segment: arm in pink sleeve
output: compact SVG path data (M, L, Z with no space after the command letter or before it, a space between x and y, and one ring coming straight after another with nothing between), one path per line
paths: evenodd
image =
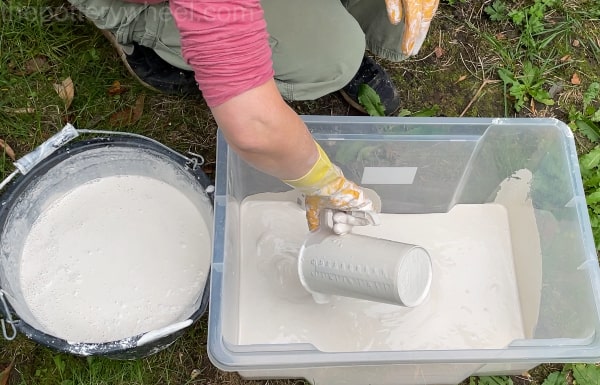
M194 70L196 79L210 108L219 105L235 96L265 83L274 77L267 31L260 0L170 0L170 7L181 35L183 57Z

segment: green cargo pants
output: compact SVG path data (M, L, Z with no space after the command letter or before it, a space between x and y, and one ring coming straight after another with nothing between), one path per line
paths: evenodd
M399 49L402 38L403 24L393 26L388 21L384 0L262 0L270 41L276 83L283 97L288 100L312 100L343 88L356 74L366 47L374 54L395 62L404 59ZM130 3L120 0L68 0L99 28L111 31L127 52L127 46L134 42L154 49L159 56L172 65L185 70L192 70L182 57L179 33L166 2L153 5Z

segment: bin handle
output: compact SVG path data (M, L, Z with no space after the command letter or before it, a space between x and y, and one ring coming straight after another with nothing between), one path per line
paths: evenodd
M2 330L2 334L5 340L10 341L15 339L17 335L17 331L15 326L15 322L13 319L7 303L4 296L4 291L0 289L0 303L2 307L2 313L4 314L4 318L0 319L1 328ZM9 335L8 329L6 324L8 324L11 330Z

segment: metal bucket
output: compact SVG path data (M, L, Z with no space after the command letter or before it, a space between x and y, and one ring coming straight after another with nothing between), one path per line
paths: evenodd
M0 198L0 306L2 330L5 338L13 339L19 331L35 342L59 351L82 356L96 355L119 359L137 359L153 354L167 347L183 334L186 329L203 315L208 305L208 269L206 273L206 283L181 319L158 328L109 342L71 342L51 334L38 321L24 299L19 280L19 265L24 241L34 220L60 195L84 183L103 177L117 175L131 175L152 177L179 189L204 214L203 219L212 234L212 187L209 179L198 166L203 162L202 158L186 157L153 140L139 135L124 133L109 133L100 131L78 130L69 125L34 151L15 163L17 170L1 184L7 188ZM83 133L97 135L91 139L68 143L72 138ZM210 267L210 252L198 258L206 258ZM131 242L144 242L144 239L132 239Z

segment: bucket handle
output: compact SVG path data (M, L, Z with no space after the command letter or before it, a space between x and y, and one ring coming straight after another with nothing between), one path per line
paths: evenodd
M205 160L201 155L189 152L190 157L185 156L171 149L165 145L153 139L137 134L125 132L87 129L77 129L68 122L63 128L32 151L13 163L16 169L2 181L0 183L0 191L19 173L25 175L34 167L59 148L81 134L121 135L148 140L179 156L186 161L186 165L193 170L204 164Z
M80 134L69 122L62 129L33 150L13 163L16 169L6 178L0 183L0 190L6 186L18 173L25 175L34 167L65 144Z
M162 143L146 136L138 134L128 132L116 131L100 130L90 129L77 129L78 134L88 134L111 135L119 135L142 139L150 141L159 146L170 152L174 153L180 157L187 162L188 166L195 170L198 167L203 165L205 161L204 157L202 155L191 152L187 153L191 156L189 157L185 156L180 153L175 151Z
M2 313L6 316L0 320L1 327L2 331L2 334L5 340L10 341L15 339L17 335L17 331L15 325L15 323L13 319L7 303L4 296L4 291L0 289L0 304L2 307ZM10 327L10 335L8 331L7 323Z

